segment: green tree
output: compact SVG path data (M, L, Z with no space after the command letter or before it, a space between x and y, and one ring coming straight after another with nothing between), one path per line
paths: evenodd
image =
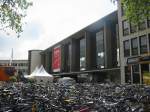
M122 3L123 8L125 11L125 15L128 20L132 22L137 24L141 22L145 19L148 18L150 18L150 0L121 0L121 5ZM116 2L118 2L118 0L110 0L115 3Z
M28 8L28 7L32 5L32 2L28 2L27 0L0 0L0 26L1 26L0 30L4 30L9 28L16 32L16 33L18 36L19 37L21 32L23 31L22 28L22 18L26 16L26 11Z

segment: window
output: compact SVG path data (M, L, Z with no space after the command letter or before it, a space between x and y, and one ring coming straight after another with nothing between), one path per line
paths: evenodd
M130 56L130 45L129 40L125 41L124 42L124 55L125 57Z
M139 30L142 30L146 29L146 22L144 21L142 22L140 22L139 25Z
M86 47L85 38L82 38L80 41L80 70L85 70L86 64L85 53Z
M130 32L133 33L137 32L137 25L133 23L130 23Z
M104 37L103 30L101 30L101 31L96 33L96 56L97 64L97 68L104 68Z
M147 24L148 22L148 26L150 29L150 17L148 17Z
M129 24L127 20L123 21L122 25L123 23L123 34L124 36L129 34Z
M142 54L147 53L147 36L145 35L143 36L141 36L140 39L140 53Z
M150 16L147 18L147 22L149 29L150 27ZM148 12L149 14L150 15L150 11Z
M150 52L150 33L149 35L149 54Z
M135 84L140 83L140 76L139 69L139 65L137 64L138 65L133 65L132 67L132 71L133 83L137 83Z
M132 51L132 55L138 55L138 42L137 38L135 38L131 40Z
M131 83L131 67L129 66L125 66L125 82L127 83Z
M124 16L125 14L125 10L122 4L121 7L121 15Z
M17 66L17 63L14 63L14 66Z
M141 71L142 79L142 83L147 84L149 85L150 81L150 65L148 64L141 64Z
M121 49L117 48L117 66L120 66L120 50Z

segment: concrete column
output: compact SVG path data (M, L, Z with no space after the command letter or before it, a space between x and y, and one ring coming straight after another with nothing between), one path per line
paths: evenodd
M52 66L51 68L52 62L51 63L52 54L49 52L48 51L45 55L45 67L46 71L50 73Z
M133 84L133 68L131 64L131 84Z
M112 39L111 35L112 33L110 29L109 21L105 21L104 26L104 49L105 63L105 68L112 68Z
M91 42L91 69L97 69L97 68L96 64L97 66L96 61L96 33L91 33L90 37L91 36L90 40Z
M66 53L65 49L65 45L63 43L61 46L61 72L64 72L65 70L65 51Z
M44 68L45 66L45 52L41 54L41 63L43 66Z
M119 29L119 36L120 40L119 38L120 42L120 62L121 76L121 83L124 84L125 82L125 67L124 54L123 42L123 38L122 25L122 21L121 8L121 4L120 0L118 2L118 15Z
M80 67L80 59L79 61L80 55L79 56L80 52L79 54L80 50L79 40L73 39L72 38L71 44L72 50L72 51L71 55L72 53L71 58L71 71L73 72L74 71L78 71Z
M92 56L91 50L92 52L91 45L91 40L90 33L89 32L85 32L86 48L86 70L90 70L91 68L91 64L92 66L91 61L91 54Z
M104 58L105 60L104 61L105 65L104 63L105 68L108 68L107 61L108 63L107 56L107 50L106 52L107 46L106 47L107 43L107 26L106 28L107 25L105 21L104 26Z
M139 64L139 70L140 80L140 84L142 84L142 77L143 79L142 74L143 76L141 68L141 64Z

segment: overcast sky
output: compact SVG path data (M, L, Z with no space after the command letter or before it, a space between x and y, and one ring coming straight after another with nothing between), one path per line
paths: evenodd
M27 22L27 24L24 24L23 28L24 32L22 33L20 38L18 38L12 33L9 35L5 35L7 34L2 31L0 31L0 60L3 59L10 59L11 55L11 50L13 47L13 59L28 59L28 50L34 49L38 49L43 50L49 47L59 41L76 32L90 24L107 15L115 10L117 6L111 3L111 0L33 0L33 5L32 7L28 9L27 17L23 20Z

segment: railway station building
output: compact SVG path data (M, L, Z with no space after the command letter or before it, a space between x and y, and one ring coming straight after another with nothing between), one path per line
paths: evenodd
M47 72L57 77L72 77L79 81L101 82L110 81L118 83L146 84L150 84L150 18L143 20L140 24L136 25L128 21L124 16L125 12L119 0L118 3L118 10L106 16L84 28L71 35L67 37L63 40L55 44L44 50L39 52L37 57L39 58L38 65L42 64ZM32 64L33 60L29 58L29 65L33 65L37 65L37 64ZM30 51L28 56L32 57L32 52ZM32 71L30 66L28 70ZM32 66L32 69L36 67Z
M98 82L103 82L108 80L118 82L120 82L120 78L119 55L119 49L118 28L118 20L117 11L115 11L90 25L82 29L61 41L41 52L40 51L41 59L41 63L49 73L53 74L54 76L65 77L72 77L78 80L84 80Z

